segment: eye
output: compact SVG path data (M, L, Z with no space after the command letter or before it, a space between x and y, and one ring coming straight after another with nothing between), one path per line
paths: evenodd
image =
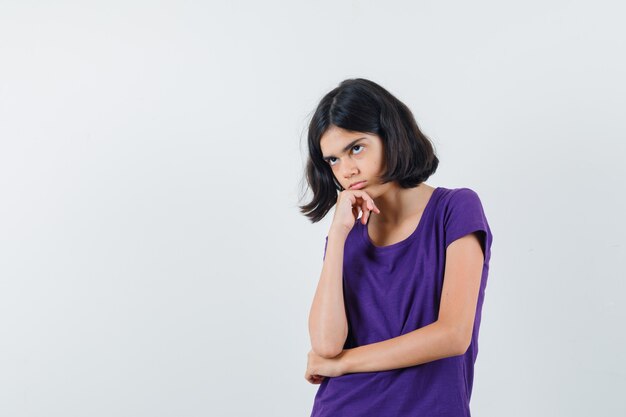
M333 160L337 159L333 157L330 157L326 159L326 160L329 165L334 166ZM356 148L364 148L364 146L359 144L352 146L352 150L354 150ZM357 152L354 153L356 154L358 154L363 151L361 149Z

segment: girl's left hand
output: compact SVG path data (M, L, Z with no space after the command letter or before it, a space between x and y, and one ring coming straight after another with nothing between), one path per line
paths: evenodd
M305 375L306 380L313 384L319 384L327 377L337 377L345 374L343 363L341 359L345 352L345 348L341 354L331 359L324 358L318 355L311 349L308 354L307 369Z

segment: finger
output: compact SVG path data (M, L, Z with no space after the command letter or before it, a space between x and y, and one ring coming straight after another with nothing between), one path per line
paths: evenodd
M353 203L352 202L352 207L355 219L357 219L359 214L363 212L363 207L362 209L363 201L360 197L355 197Z
M380 213L380 211L376 205L373 199L367 193L367 192L360 190L355 190L352 194L358 198L369 201L371 204L371 210L377 213Z
M307 381L312 384L320 384L322 381L323 377L310 376L312 377L308 378L307 377Z
M313 375L312 378L313 383L318 384L322 382L325 377L321 375Z
M361 203L360 204L361 209L363 213L362 219L363 218L364 218L366 213L370 210L368 206L369 204L367 200L363 199Z
M368 201L368 205L371 211L373 211L377 213L380 213L380 209L379 211L378 206L377 208L373 199L369 198Z

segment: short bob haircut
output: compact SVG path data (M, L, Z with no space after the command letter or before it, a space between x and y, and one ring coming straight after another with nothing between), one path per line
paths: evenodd
M431 142L420 130L410 109L380 85L362 78L344 80L322 98L313 115L308 128L308 147L309 153L305 171L306 180L313 193L312 201L299 207L301 212L307 216L313 223L320 221L337 202L338 195L343 189L336 179L329 164L324 161L320 145L321 138L330 127L335 126L351 132L358 132L378 135L382 141L384 151L385 169L380 179L383 184L395 180L401 188L414 188L434 174L439 162Z

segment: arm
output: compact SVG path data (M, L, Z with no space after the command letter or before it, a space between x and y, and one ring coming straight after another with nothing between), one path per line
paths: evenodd
M342 352L348 333L348 328L343 295L343 260L346 235L338 232L331 232L328 236L326 253L321 274L309 315L309 332L313 351L323 358L333 358Z
M446 251L446 259L444 279L438 320L421 328L397 337L379 342L344 350L338 358L341 362L343 373L369 372L382 371L413 366L439 359L463 354L470 345L482 272L484 257L480 243L476 235L472 233L456 240L449 245Z

